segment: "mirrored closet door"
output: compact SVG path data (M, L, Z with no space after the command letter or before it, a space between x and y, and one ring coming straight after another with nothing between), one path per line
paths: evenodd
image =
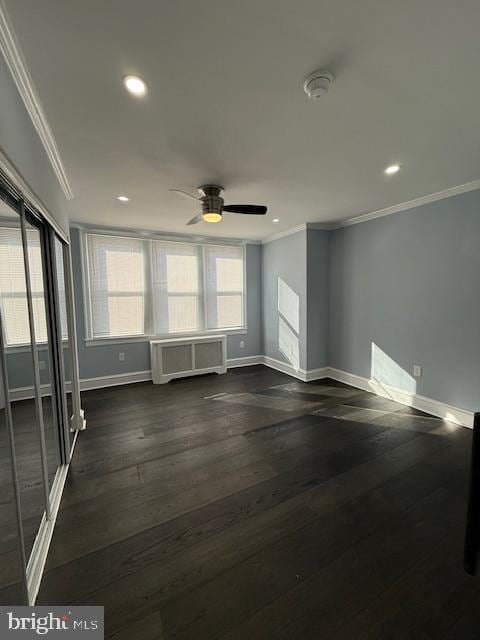
M65 263L69 247L58 238L52 228L38 215L0 187L0 461L0 604L20 604L33 601L32 584L38 576L38 558L42 535L52 516L52 503L59 470L69 462L72 450L75 421L72 417L79 412L78 376L72 376L72 344L69 340L73 314L65 278ZM76 393L72 393L76 383Z

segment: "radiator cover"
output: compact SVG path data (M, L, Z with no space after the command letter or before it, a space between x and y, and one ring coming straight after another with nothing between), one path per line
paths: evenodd
M227 369L226 364L226 335L211 335L198 337L166 339L150 341L152 373L153 384L164 384L175 378L185 377L213 372L220 373L225 373Z

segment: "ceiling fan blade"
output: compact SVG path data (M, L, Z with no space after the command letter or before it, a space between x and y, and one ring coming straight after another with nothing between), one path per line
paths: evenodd
M201 222L202 220L202 213L200 213L195 216L188 222L185 224L189 225L193 225Z
M259 215L265 215L267 212L267 207L260 205L240 205L226 205L223 207L223 211L240 214Z
M182 190L176 189L169 189L169 191L176 193L184 197L187 197L196 201L200 201L200 198L197 197L189 193Z

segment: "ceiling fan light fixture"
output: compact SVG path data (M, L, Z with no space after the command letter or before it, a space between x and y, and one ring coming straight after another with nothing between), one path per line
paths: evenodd
M214 223L220 222L222 219L222 214L221 214L217 212L204 212L203 214L203 218L205 222Z

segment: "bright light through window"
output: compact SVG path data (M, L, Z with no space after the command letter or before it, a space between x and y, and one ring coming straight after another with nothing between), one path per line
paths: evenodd
M244 327L244 247L207 245L142 239L113 237L89 234L86 243L89 272L89 303L91 323L91 337L138 335L163 335L200 332L206 330L240 328Z

